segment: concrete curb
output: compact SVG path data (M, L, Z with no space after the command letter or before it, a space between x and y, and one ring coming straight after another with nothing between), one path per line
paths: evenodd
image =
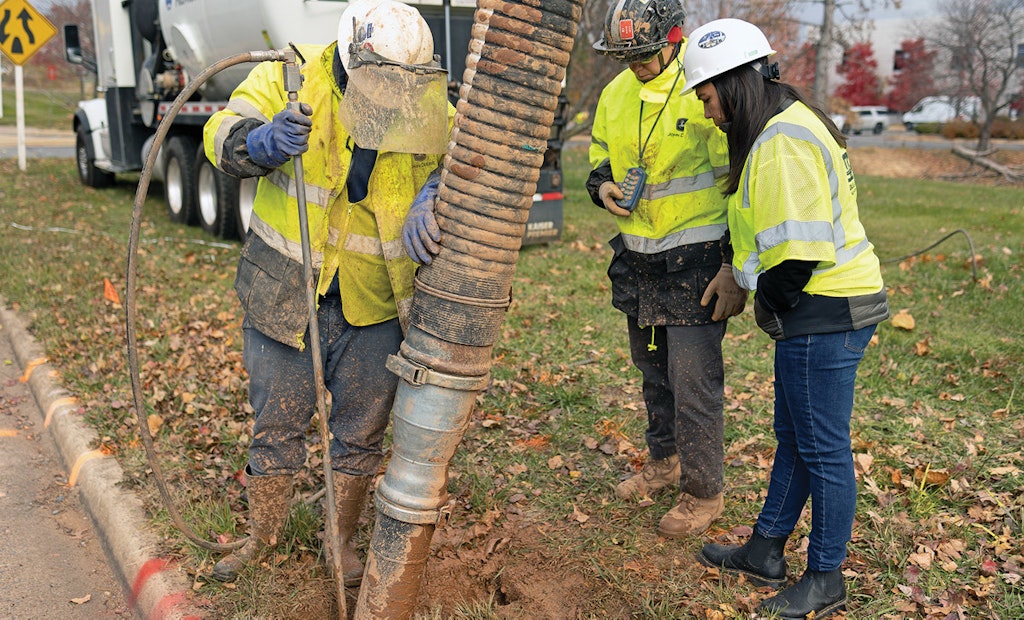
M77 486L83 506L93 522L115 576L120 581L128 603L137 618L144 620L198 620L203 616L193 604L189 582L182 571L170 560L155 556L158 540L147 532L147 524L141 500L119 486L125 476L116 459L91 447L99 444L97 433L79 417L80 403L58 383L58 373L47 363L42 349L24 326L19 316L6 307L5 300L0 296L0 327L10 341L18 362L24 373L20 381L28 383L39 407L44 426L54 440L68 474L68 486Z

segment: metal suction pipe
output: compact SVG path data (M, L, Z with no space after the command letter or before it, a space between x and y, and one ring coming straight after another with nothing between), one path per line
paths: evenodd
M585 0L478 0L460 98L435 210L442 234L440 254L417 272L409 330L398 354L389 358L388 367L401 377L392 412L394 424L392 458L375 495L377 519L355 614L357 620L410 618L415 608L434 530L448 519L447 475L449 463L466 429L477 397L489 381L492 351L511 299L512 279L564 77Z

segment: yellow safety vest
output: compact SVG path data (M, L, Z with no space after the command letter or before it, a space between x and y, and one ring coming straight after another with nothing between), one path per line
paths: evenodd
M628 68L616 76L602 92L595 115L589 157L593 169L610 160L614 180L622 182L629 167L642 167L648 174L646 190L631 217L616 218L626 249L646 254L653 254L684 245L719 240L727 228L727 201L721 193L729 163L726 136L704 114L703 105L692 92L684 96L679 95L685 84L681 63L685 49L685 41L677 58L657 77L646 83L640 82Z
M816 261L818 265L804 289L805 293L830 297L850 297L875 294L883 287L879 263L858 216L856 185L847 152L839 146L811 109L799 102L795 102L770 120L755 142L744 166L739 190L730 199L729 224L734 251L733 266L737 282L744 288L756 289L758 275L786 260Z
M360 326L375 324L400 316L404 320L412 300L415 264L406 254L401 241L402 226L411 203L430 173L442 163L444 156L379 152L370 178L367 198L355 204L348 202L346 183L354 144L336 116L342 94L333 77L332 63L336 44L325 46L299 46L300 53L310 61L302 67L303 85L298 98L313 108L310 148L302 157L313 266L318 270L317 291L324 294L337 273L345 317L350 324ZM281 63L266 62L257 65L233 94L227 108L213 115L204 129L207 156L214 162L220 162L225 139L234 125L242 120L254 118L267 122L287 105L287 92L283 90ZM301 263L302 257L293 164L292 160L259 179L250 229L279 253ZM449 126L455 110L449 105Z

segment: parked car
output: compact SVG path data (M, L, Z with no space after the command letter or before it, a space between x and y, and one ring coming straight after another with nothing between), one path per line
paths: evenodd
M904 114L901 119L904 126L908 131L913 131L918 124L942 124L958 120L964 121L977 120L980 114L980 99L975 96L962 97L940 96L930 96L922 99L909 111Z
M851 109L852 126L848 120L846 126L840 128L846 133L850 133L859 134L865 131L870 131L873 135L881 134L885 129L889 123L888 116L888 109L883 106L852 106Z
M832 113L828 115L839 130L840 129L844 134L848 133L849 127L849 123L845 114L843 113Z

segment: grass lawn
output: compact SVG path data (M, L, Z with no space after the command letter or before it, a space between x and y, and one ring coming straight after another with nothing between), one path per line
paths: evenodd
M483 395L451 468L449 490L456 503L451 525L436 533L419 618L742 618L769 594L735 579L720 577L693 562L693 554L707 541L742 541L763 500L772 457L772 342L755 326L751 309L730 322L726 344L726 512L709 533L697 539L673 541L656 536L656 523L674 501L668 494L639 505L616 500L611 489L645 459L640 373L630 364L623 317L611 307L606 270L614 224L584 193L585 151L575 146L565 152L565 228L561 242L522 250L510 308L494 353L493 382ZM850 588L849 618L1019 617L1024 605L1022 530L1024 519L1024 429L1017 390L1024 387L1024 290L1020 255L1024 252L1024 188L858 176L862 219L881 259L895 319L882 324L861 366L852 429L861 497L845 570ZM0 296L25 318L109 450L117 454L131 485L144 498L167 548L196 579L197 594L211 601L211 617L302 617L331 596L319 542L320 512L317 503L296 505L279 551L229 589L205 580L214 558L172 529L149 478L138 437L125 358L123 304L104 299L104 278L122 293L135 177L103 190L80 187L72 160L32 160L25 174L9 159L0 162ZM229 538L247 533L238 472L245 462L251 422L241 357L241 313L231 288L239 246L169 223L158 196L147 201L139 260L138 327L144 389L158 448L183 513L198 533ZM806 514L789 545L791 575L802 571L810 514ZM309 466L301 487L306 499L318 490L320 454L313 425ZM964 230L922 255L907 257L956 230ZM372 527L368 521L359 536L364 548ZM976 281L968 237L976 250Z

